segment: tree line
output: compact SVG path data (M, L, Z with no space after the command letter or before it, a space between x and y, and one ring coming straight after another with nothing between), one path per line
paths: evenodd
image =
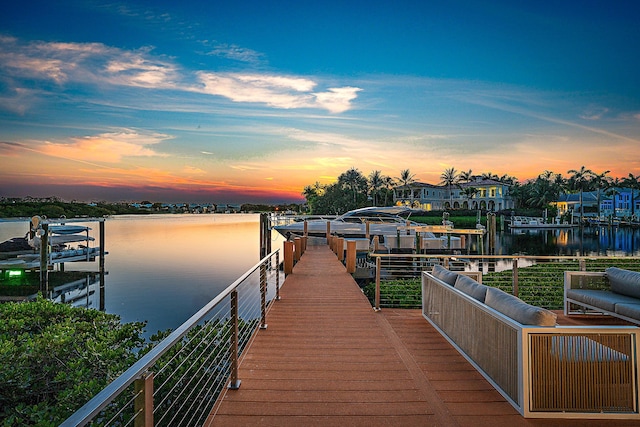
M584 192L596 191L598 195L598 210L602 197L613 197L626 189L631 191L632 216L634 213L634 197L640 189L640 177L630 173L625 177L619 178L609 176L609 170L598 173L583 167L569 170L566 177L561 174L546 170L535 178L520 183L516 177L505 174L500 176L491 172L474 174L472 170L460 171L453 167L445 169L440 176L441 181L437 184L447 187L450 199L456 187L466 199L472 199L477 193L477 188L461 185L473 181L477 178L494 180L510 186L509 194L518 210L541 210L551 208L551 203L557 201L562 193L580 193L581 216L583 214L582 197ZM322 185L318 182L304 187L303 195L312 214L340 214L351 210L368 206L389 206L394 204L393 195L394 190L409 187L416 182L415 175L408 169L402 170L399 176L394 178L384 175L378 169L366 176L357 169L352 167L338 177L337 181L331 184Z

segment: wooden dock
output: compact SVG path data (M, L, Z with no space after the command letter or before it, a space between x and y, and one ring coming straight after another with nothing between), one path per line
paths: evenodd
M327 246L310 246L282 286L280 300L273 303L267 317L268 329L260 330L241 359L239 377L242 382L239 390L226 390L205 425L218 426L258 425L267 426L487 426L495 427L530 426L627 426L638 425L633 421L524 419L421 315L420 310L385 309L376 313L358 286Z

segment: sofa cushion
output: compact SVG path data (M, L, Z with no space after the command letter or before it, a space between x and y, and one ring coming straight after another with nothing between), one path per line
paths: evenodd
M636 303L620 303L615 305L615 312L620 315L628 317L633 319L640 320L640 300Z
M449 270L446 268L438 264L433 265L432 275L435 277L452 286L454 286L456 280L458 276L458 274Z
M487 286L480 284L476 281L470 277L463 275L458 275L454 287L459 290L481 302L484 302L485 300L487 290Z
M526 303L518 298L503 291L497 288L488 287L486 293L485 304L490 307L519 323L524 325L545 326L555 326L557 317L556 314L543 308L533 306Z
M578 289L567 289L567 298L587 304L591 306L596 307L609 312L615 312L615 308L617 304L626 303L634 304L635 303L640 303L638 299L604 290Z
M615 267L610 267L604 270L609 281L612 291L616 293L636 298L640 298L640 272L636 272L622 269Z

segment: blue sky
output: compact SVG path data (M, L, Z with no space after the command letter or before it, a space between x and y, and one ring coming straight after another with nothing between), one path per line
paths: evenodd
M0 23L0 197L57 195L69 199L236 202L249 201L275 202L300 200L304 185L332 182L344 171L354 166L366 175L375 170L394 178L408 167L419 181L438 183L445 168L512 175L523 181L547 170L564 174L582 166L617 177L640 173L640 26L637 21L640 3L632 1L385 1L276 1L193 2L145 1L61 1L4 5Z

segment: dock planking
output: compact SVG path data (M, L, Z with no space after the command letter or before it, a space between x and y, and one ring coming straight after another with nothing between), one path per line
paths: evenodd
M285 281L280 292L281 300L273 302L267 316L267 329L260 330L241 358L239 376L242 382L239 390L225 390L205 425L216 426L246 425L277 426L289 425L302 426L569 426L636 425L629 421L524 419L422 316L420 310L385 309L375 312L357 284L327 246L308 246L307 250Z

